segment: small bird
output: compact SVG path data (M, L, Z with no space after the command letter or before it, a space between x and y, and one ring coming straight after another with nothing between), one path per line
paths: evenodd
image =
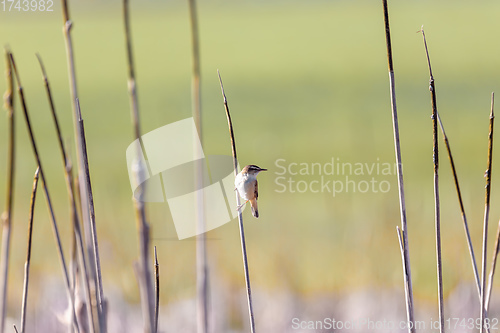
M250 201L252 215L256 218L260 217L259 216L257 204L258 192L258 187L257 176L259 172L268 170L259 167L255 165L246 165L241 171L235 178L235 188L240 196L245 202L239 206L238 205L237 211L248 202Z

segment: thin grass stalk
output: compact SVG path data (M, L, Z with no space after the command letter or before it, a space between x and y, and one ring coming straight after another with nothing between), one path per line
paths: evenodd
M64 141L63 141L61 129L55 109L55 105L53 99L47 74L41 57L37 52L36 56L39 63L42 74L42 79L44 83L45 88L54 124L56 131L58 141L64 164L66 166L68 159L64 145Z
M440 332L443 333L445 331L444 320L443 290L442 273L442 262L441 239L440 203L439 192L439 158L438 135L438 120L437 101L435 83L431 67L430 59L424 31L422 27L421 31L423 36L424 44L427 60L430 78L429 83L429 88L431 95L432 114L433 134L433 153L434 175L434 187L435 209L435 223L436 245L437 269L438 295L439 316L440 326Z
M82 210L81 205L78 204L81 203L80 192L81 194L80 188L80 184L78 176L73 176L73 172L72 174L73 169L72 166L71 161L70 159L67 168L69 169L72 180L72 186L74 189L73 193L75 196L75 200L77 204L77 208L78 216L83 219L82 216Z
M142 199L145 192L144 183L141 187L139 199L134 198L134 203L139 241L139 262L134 266L137 275L141 297L142 312L144 316L144 328L146 332L155 332L154 309L154 300L151 273L149 267L150 263L149 258L150 227L147 221L145 205ZM128 88L132 118L133 127L136 140L142 145L140 123L138 100L136 85L135 72L130 24L129 5L128 0L123 0L123 13L128 65ZM143 177L140 175L136 175L137 180ZM139 148L136 153L138 158L140 153ZM140 170L137 172L144 172L144 170ZM146 150L142 149L143 153Z
M77 209L75 195L76 191L72 180L73 178L72 164L68 161L65 171L68 179L70 179L68 194L69 196L69 200L75 202L75 204L72 208L72 219L76 221L76 224L73 224L73 232L75 236L76 255L78 256L79 264L76 266L74 286L73 287L75 291L79 270L81 274L81 277L83 281L88 320L88 326L91 331L89 332L105 332L106 324L106 306L105 304L102 316L104 331L102 330L99 317L101 314L99 311L97 300L97 289L91 285L89 279L89 275L90 275L87 261L85 257L85 252L83 238L79 222Z
M71 251L69 267L69 275L71 286L71 291L75 300L75 305L76 307L77 297L76 289L77 287L77 282L78 266L76 237L75 234L74 225L72 225L71 240ZM69 329L69 333L73 333L73 329L74 323L72 322L75 318L71 317L71 321ZM75 307L75 313L78 317L78 314ZM84 328L81 329L85 332ZM92 312L87 312L90 313Z
M496 266L498 255L500 251L500 221L499 221L496 238L491 265L490 272L488 278L488 289L487 287L485 310L488 311L491 297L493 282L494 275L496 270Z
M477 264L474 252L468 225L467 218L464 207L460 188L457 174L448 138L444 129L439 113L437 115L443 138L444 142L447 149L448 156L450 163L453 175L458 198L459 202L464 229L465 234L470 256L477 289L479 302L481 302L481 283L477 266ZM487 300L485 311L487 312L488 308L488 302ZM486 328L486 332L490 332L488 328Z
M129 0L123 0L123 10L124 24L126 44L127 54L128 76L128 87L131 109L131 113L134 132L136 139L140 139L141 135L141 130L139 113L138 100L136 88L135 71L132 42L131 33L130 23L129 4Z
M83 216L83 223L87 250L90 270L90 280L98 292L98 301L100 324L105 326L105 320L102 319L104 311L104 296L98 248L96 247L98 243L97 238L95 222L92 218L91 213L91 204L88 200L90 195L87 186L80 186L81 209ZM73 25L70 19L68 3L67 0L62 0L63 18L63 30L65 39L68 69L74 125L74 131L77 154L78 176L80 184L84 184L88 182L85 178L85 169L82 143L81 140L82 135L79 128L76 100L78 99L78 95L75 64L74 59L74 53L71 34L71 30ZM106 330L102 326L100 330Z
M406 270L406 263L404 259L404 251L403 238L402 233L399 227L400 226L396 226L398 241L400 249L401 256L403 260L402 259L403 272L407 271Z
M490 206L491 181L492 165L493 136L494 114L494 93L491 94L491 109L489 125L488 146L488 160L487 169L485 173L486 180L485 195L485 206L483 230L482 266L481 300L480 316L481 320L481 324L480 333L484 332L485 324L485 320L487 316L485 309L486 301L486 276L487 254L487 243L488 225Z
M38 167L35 173L33 185L30 204L28 236L27 255L25 264L23 290L23 294L21 316L21 324L20 328L22 333L26 332L25 331L26 313L28 292L29 278L31 258L32 239L33 225L35 205L36 195L38 185L39 175L39 169Z
M255 333L255 324L253 308L251 288L250 282L249 271L245 238L244 230L242 213L241 209L238 209L238 216L240 236L244 269L247 297L249 316L251 333ZM238 167L238 163L236 151L236 146L234 136L234 132L232 122L226 97L221 77L219 71L217 71L221 88L223 99L224 106L228 123L231 145L233 160L234 173L235 178L239 172ZM236 195L236 204L239 208L241 204L239 195L237 191L235 191Z
M201 86L200 61L199 33L196 0L188 0L189 6L190 15L191 33L192 55L192 107L194 120L196 125L201 125L201 91L200 86ZM202 139L202 130L201 126L197 128L201 139Z
M457 174L454 161L451 150L450 144L440 117L438 112L437 117L443 136L443 139L446 147L452 171L453 176L458 198L464 229L465 234L471 260L474 276L476 283L478 294L479 300L481 296L481 285L476 261L475 256L468 225L467 218L465 211L460 188Z
M79 326L76 322L76 318L74 310L74 299L71 291L71 287L66 263L63 250L59 231L48 188L47 180L44 173L38 150L34 136L24 95L24 91L21 83L19 74L16 67L13 55L14 54L10 53L10 59L17 83L17 88L20 98L24 115L25 121L28 131L35 159L39 167L39 171L43 184L44 193L52 223L53 230L64 279L68 299L72 314L75 318L75 331L80 332Z
M401 226L403 245L403 273L405 289L406 306L407 314L407 321L413 325L408 325L411 333L415 332L414 323L413 295L412 286L411 269L408 239L407 222L403 175L400 142L398 118L396 102L395 81L393 62L390 30L388 9L387 0L382 0L383 4L387 53L390 86L391 104L395 151L397 166L397 170L400 210Z
M63 12L63 31L65 39L69 80L70 86L71 100L74 128L75 141L77 154L78 176L80 177L83 173L81 164L81 147L78 143L80 136L78 132L78 122L76 114L76 105L75 101L78 95L73 47L71 34L72 24L69 14L69 9L67 0L61 0ZM89 211L84 207L88 207L88 203L84 202L87 197L86 193L80 193L79 198L81 199L80 206L82 213L86 244L89 260L93 261L92 247L89 226ZM95 272L92 268L91 275L91 279L95 281ZM83 192L86 189L79 189ZM80 183L83 181L80 178Z
M154 332L157 333L158 331L159 306L160 294L160 266L158 261L157 254L156 245L154 248L154 254L155 260L154 264L155 270L155 315Z
M78 272L81 271L79 264L78 246L76 236L75 218L73 215L73 210L71 207L71 196L72 195L68 194L69 203L71 211L71 220L72 224L71 231L71 250L70 273L71 288L75 302L75 306L77 302L77 286ZM45 70L40 57L37 53L36 55L42 70L42 75L44 78L45 87L48 94L49 102L52 97L50 91L50 87L48 83L48 80L45 74ZM88 296L86 300L87 308L87 314L91 314L91 305L89 309L90 299ZM64 161L64 169L65 179L67 176L66 163ZM53 117L54 120L55 109L51 108ZM69 332L73 333L72 329L73 325L71 325ZM86 331L82 323L82 331ZM77 310L75 307L75 314L78 316ZM92 327L93 325L88 324L88 327ZM91 319L91 315L87 318L90 320ZM56 133L57 131L57 125L56 127Z
M79 130L81 137L79 141L82 146L82 158L84 169L84 177L85 182L83 187L86 187L86 192L88 196L87 201L89 203L89 207L91 226L91 230L93 245L93 250L95 263L95 267L97 274L97 284L96 289L102 292L102 281L98 281L102 277L101 270L100 260L95 219L95 212L93 194L90 175L87 151L86 137L85 135L84 122L82 118L79 100L76 100L77 110L77 114ZM106 316L107 306L102 294L98 295L98 302L96 306L98 307L99 330L102 332L106 332Z
M71 216L73 228L73 246L74 256L77 256L80 261L80 265L83 269L81 270L85 294L87 310L89 315L89 326L92 332L96 332L96 328L99 324L97 316L99 315L97 307L97 290L91 290L89 279L89 274L82 235L81 232L73 184L72 169L71 159L67 155L59 122L55 108L48 78L41 57L37 54L37 58L39 62L52 116L58 139L58 141L64 167L65 178L70 207L71 207ZM77 271L75 266L74 273ZM75 277L73 284L77 278ZM72 288L74 291L74 284Z
M1 267L0 268L0 284L1 288L0 293L0 332L4 332L7 303L8 281L8 273L10 257L10 249L12 212L14 193L15 159L15 125L14 102L14 81L12 73L12 67L10 61L10 51L5 48L7 90L4 95L4 106L7 112L8 128L7 179L7 183L6 204L4 212L1 217L2 223L2 244L0 256Z
M499 252L500 252L500 221L499 221L497 229L497 233L496 238L491 265L490 272L488 278L488 285L486 297L486 302L485 307L488 311L491 296L493 279L496 269L496 264Z
M197 274L197 333L207 333L209 329L209 296L208 269L206 245L204 206L204 196L202 192L198 190L196 200L196 213L197 225L196 252ZM199 33L196 0L188 0L189 6L191 30L192 58L192 113L198 132L201 146L203 146L202 127L201 95L200 60ZM195 183L197 189L201 189L204 182L203 177L203 171L200 164L196 164L195 171ZM198 145L195 145L195 149L198 149ZM196 152L198 156L201 152Z

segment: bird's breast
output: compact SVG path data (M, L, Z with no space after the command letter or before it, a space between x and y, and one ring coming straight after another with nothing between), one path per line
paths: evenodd
M254 189L255 185L256 177L252 177L248 175L244 176L240 174L239 173L235 180L235 186L243 200L249 200L253 198L254 194Z

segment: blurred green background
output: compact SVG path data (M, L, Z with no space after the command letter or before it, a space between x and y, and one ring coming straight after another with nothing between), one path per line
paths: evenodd
M375 175L376 181L390 181L389 193L311 193L278 192L276 159L284 159L288 163L328 163L333 158L346 163L395 163L382 9L381 1L218 1L199 1L199 22L201 45L204 153L231 155L229 138L216 70L221 71L235 127L236 142L241 165L254 164L270 169L259 176L261 218L253 219L248 210L244 212L252 287L261 290L282 290L305 296L333 292L383 288L402 290L401 261L395 227L400 224L396 176ZM417 302L434 302L436 297L431 115L428 75L420 28L424 24L437 88L438 108L451 141L477 256L481 243L490 92L499 90L499 2L442 1L390 2L390 11L407 204L411 262ZM86 131L105 287L118 286L132 303L139 299L132 264L138 253L136 227L124 151L133 139L127 92L125 46L120 1L92 2L70 2L79 91ZM18 66L52 194L67 256L70 249L69 213L59 151L35 53L39 53L44 60L65 136L74 156L72 119L60 4L56 1L53 12L0 12L0 43L11 47ZM143 133L191 116L190 95L191 52L188 10L185 1L132 1L130 12ZM149 204L148 214L161 266L162 299L165 303L195 296L195 242L191 239L178 241L167 204ZM16 186L9 313L16 314L21 296L29 198L35 165L17 98L17 153ZM442 144L441 176L444 288L446 296L461 282L473 285L473 277L450 168ZM238 224L235 220L207 234L211 278L229 290L244 290ZM36 207L32 282L42 287L44 275L61 276L44 198L40 193ZM490 234L493 239L500 214L500 190L494 155ZM5 121L0 121L0 189L5 189L7 138ZM320 180L319 176L285 175L296 181ZM354 181L370 180L372 176L351 176ZM5 203L5 190L0 190L0 203ZM0 91L5 91L5 79L1 79Z

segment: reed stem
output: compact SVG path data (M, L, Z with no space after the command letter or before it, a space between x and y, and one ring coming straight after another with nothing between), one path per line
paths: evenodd
M71 160L67 155L63 140L61 129L56 111L48 78L41 58L39 54L36 55L39 62L52 116L53 121L55 126L64 167L65 178L71 213L75 244L78 251L78 256L80 261L80 265L83 269L81 270L85 294L87 310L89 315L89 325L91 332L95 332L100 328L99 321L100 312L97 306L97 301L98 297L96 288L91 289L89 278L89 274L83 241L78 214L73 183L72 168Z
M26 312L27 304L28 292L29 278L31 258L32 239L33 225L36 195L38 185L39 175L39 169L38 167L35 173L30 203L29 220L28 236L27 255L25 265L24 277L23 290L22 309L21 314L21 323L20 330L21 328L21 333L25 333Z
M427 60L430 78L429 84L429 88L431 95L432 114L433 134L433 153L434 175L434 186L435 208L435 223L436 245L437 269L438 295L439 318L440 324L440 332L445 333L444 318L443 289L442 274L442 261L441 238L440 202L439 191L439 159L438 136L438 120L437 101L435 83L432 71L429 54L424 31L422 27L421 31L423 36L424 44Z
M209 329L209 316L208 291L209 287L208 278L208 269L206 243L205 228L204 196L202 191L197 191L196 200L196 215L197 225L196 248L197 286L197 333L207 333ZM189 8L191 31L192 59L192 82L191 86L192 104L192 114L199 134L200 145L203 146L202 126L201 95L200 60L199 33L196 0L188 0ZM203 176L203 171L200 165L196 163L195 172L195 183L197 189L201 189L204 183ZM195 153L198 157L202 152L196 151ZM199 148L196 144L195 149Z
M4 332L7 303L8 283L8 274L10 259L10 246L11 240L14 190L15 168L15 125L14 102L14 79L12 73L12 68L10 58L10 52L6 47L5 52L7 89L4 95L4 106L7 112L8 130L7 177L7 183L6 204L4 212L1 217L2 227L2 242L0 256L0 333Z
M480 333L484 332L485 326L485 322L487 315L485 308L486 304L486 277L487 255L487 244L488 224L490 208L491 179L492 167L493 134L494 124L494 93L491 94L491 108L489 125L488 146L488 156L487 169L485 173L486 182L485 193L485 207L483 229L483 237L482 260L482 272L481 295L481 305L480 312L481 324Z
M105 313L104 296L98 248L96 248L97 243L98 245L95 221L92 217L91 210L92 203L87 200L93 195L88 193L88 186L80 186L80 190L81 208L83 219L82 223L84 227L85 236L84 240L87 248L90 272L90 279L96 290L98 295L97 304L99 310L100 326L101 331L106 331L105 325L107 320L103 319ZM63 30L65 39L68 69L71 97L71 103L73 112L74 130L76 148L77 154L78 177L80 185L90 183L90 179L85 179L85 164L82 137L82 133L80 133L80 127L77 108L78 93L76 75L76 68L74 58L74 52L71 33L73 25L70 16L68 4L68 0L61 0L63 13Z
M403 273L405 289L407 321L412 324L407 326L410 333L414 333L416 331L414 327L413 291L412 284L410 259L408 237L405 197L401 154L399 128L396 102L395 81L393 62L391 38L389 20L388 7L387 0L382 0L383 4L387 53L390 88L392 117L393 123L394 143L397 166L397 172L399 196L400 211L402 238L403 255L402 259L403 263Z
M155 259L154 263L155 271L155 317L154 332L157 333L158 331L159 308L160 298L160 266L158 261L157 254L156 245L154 248L154 255Z
M75 330L80 333L79 325L76 321L76 316L74 310L74 301L66 263L64 255L60 236L51 199L48 188L47 180L45 176L39 154L31 124L25 99L24 92L12 53L10 53L10 59L17 83L17 87L21 102L25 120L27 127L32 147L36 162L38 164L40 176L43 183L43 189L52 223L52 226L54 234L59 257L62 269L67 295L74 322Z
M467 218L464 206L462 197L455 165L450 146L449 140L447 136L442 122L439 113L437 115L438 122L440 126L443 137L444 142L447 149L448 156L450 163L458 198L466 239L468 246L471 261L478 294L479 300L481 296L481 286L478 270L471 238L469 230Z
M500 251L500 221L499 221L496 238L491 265L490 272L488 278L488 287L486 295L485 306L485 311L487 312L489 308L490 300L492 291L493 281L494 275L496 270L496 266L498 255Z
M141 294L141 300L142 310L144 317L144 328L146 332L155 332L155 312L154 308L155 304L150 268L149 267L150 263L149 259L150 227L147 221L144 201L142 200L145 193L145 185L141 184L140 198L133 198L136 217L139 245L139 262L134 265L138 281ZM142 146L138 100L136 85L135 72L130 24L129 5L129 0L123 0L123 13L128 66L128 88L134 133L135 139L139 141ZM138 158L141 152L139 148L136 154ZM142 175L136 175L136 179L142 179ZM144 172L144 170L140 170L137 172Z
M246 244L244 230L242 213L241 209L238 209L238 216L240 236L242 252L244 271L247 295L248 309L249 313L250 327L251 332L255 333L255 325L251 289ZM224 106L228 123L231 144L233 160L234 173L235 178L239 172L238 169L238 164L234 134L233 126L225 93L221 77L219 71L217 71L221 88L223 99ZM239 195L237 191L235 191L236 195L236 203L237 207L240 207L240 199Z

